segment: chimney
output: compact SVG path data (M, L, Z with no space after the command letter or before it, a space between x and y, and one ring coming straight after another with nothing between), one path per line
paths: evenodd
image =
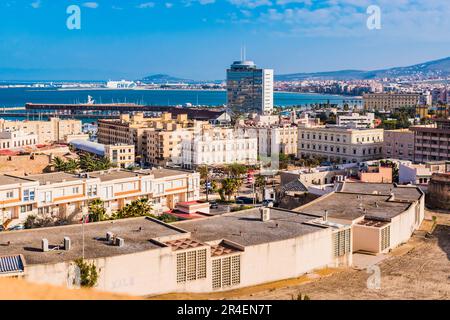
M49 251L49 247L48 240L46 239L42 239L41 245L42 249L43 252L47 252Z
M69 251L71 248L71 241L69 237L64 237L64 249L65 251Z
M325 210L324 214L325 213L323 217L323 219L325 222L328 221L328 210Z
M271 221L270 220L270 208L260 208L261 220L263 222Z

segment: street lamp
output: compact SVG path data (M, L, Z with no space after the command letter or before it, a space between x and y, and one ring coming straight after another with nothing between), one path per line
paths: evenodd
M81 208L82 214L82 258L84 261L85 255L85 233L84 228L86 217L87 215L88 217L88 207L85 205L84 204Z

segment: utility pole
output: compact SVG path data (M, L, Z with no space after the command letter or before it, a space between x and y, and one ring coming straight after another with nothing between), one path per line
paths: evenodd
M206 165L206 201L209 202L208 200L209 200L209 173L209 169L207 163Z

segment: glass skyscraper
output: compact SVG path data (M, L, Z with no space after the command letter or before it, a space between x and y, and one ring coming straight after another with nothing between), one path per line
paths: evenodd
M273 92L274 72L270 69L259 69L253 61L235 61L227 71L227 105L232 111L247 112L254 112L267 115L272 113L273 109Z

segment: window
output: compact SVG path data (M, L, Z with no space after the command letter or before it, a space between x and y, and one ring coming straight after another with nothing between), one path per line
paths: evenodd
M198 279L202 279L206 278L207 274L206 269L206 249L200 249L202 250L190 251L186 252L177 254L177 283L182 283L188 281L193 281Z
M389 248L390 244L390 226L387 226L381 230L381 251L385 250L385 249Z
M351 231L349 227L348 229L340 231L337 232L333 234L333 238L334 256L337 257L342 256L350 252L351 236Z
M241 276L240 272L241 270L241 258L239 254L234 256L216 259L212 261L212 288L215 289L232 286L240 284Z

